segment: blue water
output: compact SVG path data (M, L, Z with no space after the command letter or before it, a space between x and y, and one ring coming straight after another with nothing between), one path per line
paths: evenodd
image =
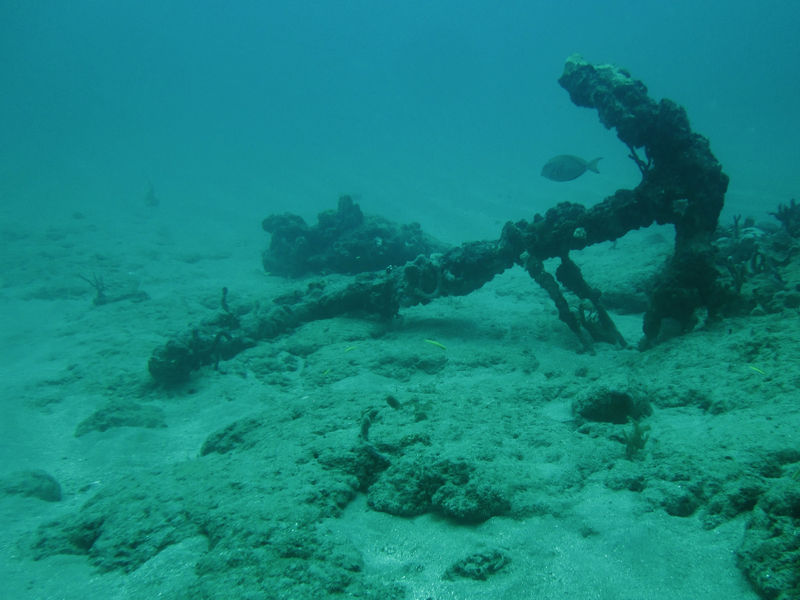
M7 210L34 208L37 214L100 208L122 211L141 203L151 181L163 204L176 212L226 209L256 222L271 212L290 210L311 218L343 193L356 194L366 211L405 221L416 220L451 241L496 236L503 220L528 217L562 199L592 204L617 188L634 186L638 175L623 146L599 124L595 112L574 107L556 81L568 54L581 53L588 61L618 63L647 84L654 98L669 97L686 107L695 130L709 137L714 151L731 177L727 213L764 214L797 194L800 122L796 101L800 93L799 3L792 1L615 1L529 2L436 1L168 2L119 1L21 2L5 0L0 7L0 195ZM566 186L541 179L540 167L550 156L562 153L604 157L600 177L590 174Z

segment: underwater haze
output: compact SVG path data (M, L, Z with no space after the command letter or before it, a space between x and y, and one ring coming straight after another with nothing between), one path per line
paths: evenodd
M529 216L565 199L590 204L621 187L632 187L638 174L625 149L589 110L574 107L556 82L566 57L578 52L591 62L619 64L647 84L653 98L668 97L686 107L694 129L707 137L731 180L727 210L761 217L797 193L800 123L797 107L800 44L796 31L800 8L792 1L568 2L469 2L115 2L4 2L0 21L2 161L0 184L6 210L22 207L50 214L101 207L112 212L140 203L150 183L175 214L225 210L253 220L291 208L310 218L344 192L359 196L367 210L405 221L418 220L452 242L496 235L500 222ZM557 153L603 158L600 178L588 178L566 187L541 180L540 166Z
M800 2L793 0L570 0L293 0L0 0L0 597L18 600L256 600L566 600L800 600L800 205L794 202L800 188ZM647 86L648 98L684 106L693 132L708 139L713 157L667 115L641 137L668 157L689 146L666 170L650 169L590 109L577 107L558 80L577 54L589 65L616 65ZM618 70L595 69L625 107L648 100ZM713 156L730 179L718 227L714 223L724 183ZM591 214L595 227L577 227L572 216ZM652 124L646 110L632 121Z

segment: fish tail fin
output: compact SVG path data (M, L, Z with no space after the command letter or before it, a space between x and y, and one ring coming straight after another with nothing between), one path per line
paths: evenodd
M599 157L594 159L587 163L586 168L591 171L599 174L598 166L598 162L604 157Z

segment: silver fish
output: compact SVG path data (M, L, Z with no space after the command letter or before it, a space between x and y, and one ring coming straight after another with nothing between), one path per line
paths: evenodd
M588 170L599 174L597 164L602 157L598 157L591 161L587 161L579 157L571 155L560 155L550 159L542 168L541 175L551 180L561 182L574 180Z

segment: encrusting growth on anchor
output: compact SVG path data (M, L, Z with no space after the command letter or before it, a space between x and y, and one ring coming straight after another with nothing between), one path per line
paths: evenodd
M603 126L615 130L643 175L634 189L622 189L589 208L577 203L560 203L529 221L506 222L498 240L466 242L456 247L442 248L422 234L418 226L402 226L422 252L403 263L394 263L387 252L402 240L383 220L369 221L349 197L340 201L338 210L320 214L320 225L309 228L299 216L287 215L269 217L263 224L272 234L278 251L298 262L291 265L289 274L313 271L313 265L323 265L328 272L343 264L341 272L354 273L362 262L371 270L356 274L351 281L335 285L321 281L309 284L305 291L275 299L270 305L244 310L235 322L225 310L214 318L178 336L155 350L149 361L150 374L160 383L173 384L186 380L193 369L233 355L263 339L270 339L309 321L359 312L393 318L404 307L427 303L439 297L470 294L513 265L521 265L555 302L560 319L577 335L583 349L590 352L595 341L626 344L602 304L600 291L590 286L568 253L602 242L616 240L629 232L655 223L675 225L675 251L655 281L644 318L644 347L656 342L663 319L673 319L685 330L691 329L697 309L705 309L713 318L733 293L720 283L712 242L729 181L704 137L691 131L685 110L667 98L657 102L649 97L645 85L614 65L593 65L574 55L567 60L559 83L577 106L596 109ZM346 237L347 244L335 244L338 254L330 259L307 250L310 241L324 239L333 247L330 231ZM571 311L560 286L576 294L582 301L580 311ZM544 269L544 260L555 258L561 262L553 276ZM266 252L264 266L279 264L281 259ZM341 248L353 248L351 261ZM363 249L377 249L365 260ZM369 222L368 236L360 227Z

